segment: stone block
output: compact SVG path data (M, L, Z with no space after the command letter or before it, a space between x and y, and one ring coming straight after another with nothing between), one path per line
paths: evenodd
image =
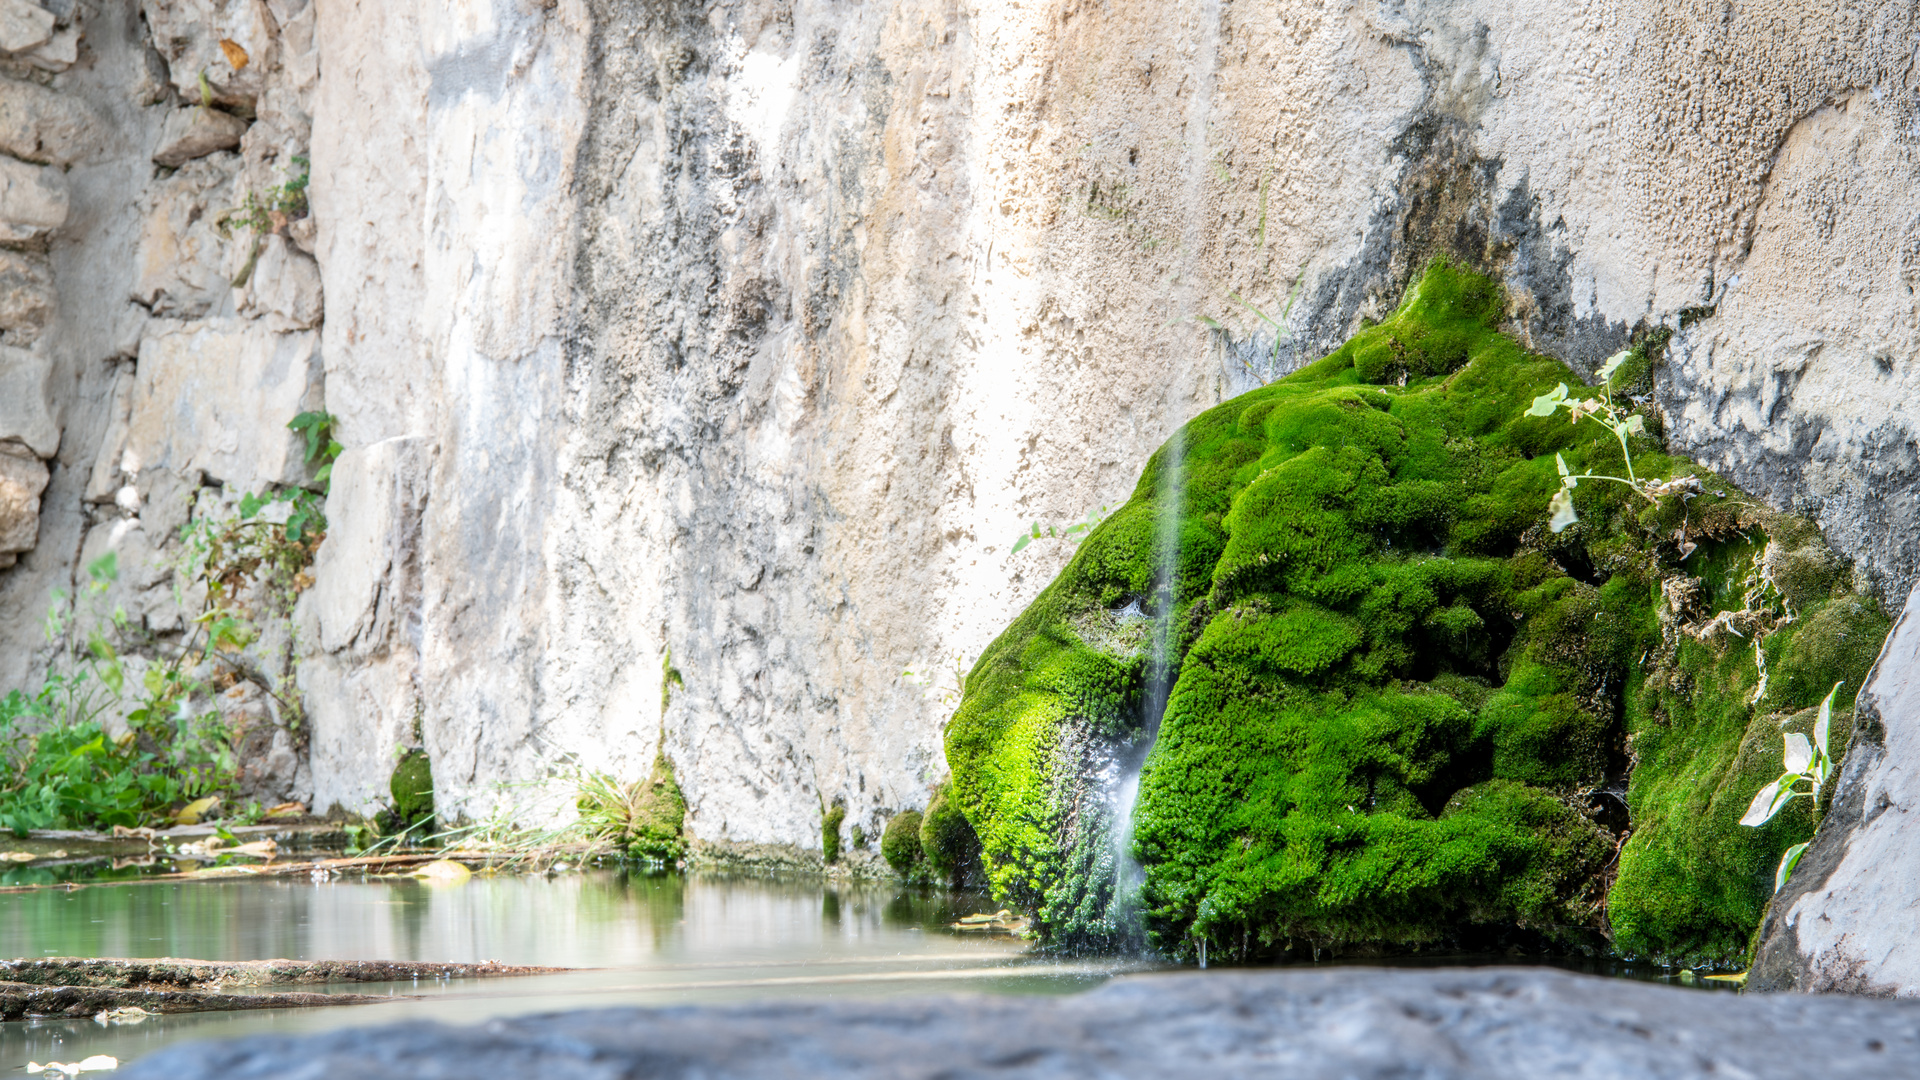
M48 404L47 385L52 360L44 356L21 349L0 345L0 441L12 440L23 444L43 459L53 457L58 448L61 432Z
M68 216L69 198L64 176L57 169L33 164L8 157L0 157L0 242L22 242L44 237L64 224Z
M137 276L131 298L158 315L185 318L202 316L226 299L231 284L222 267L230 241L221 235L214 221L221 210L235 206L234 178L241 165L238 155L222 152L187 162L179 171L153 187L147 195L137 252Z
M54 316L57 300L50 264L45 256L34 253L0 249L0 343L22 347L30 345L40 337Z
M367 652L385 645L404 616L404 606L418 601L417 583L421 522L431 479L433 444L425 437L400 437L345 451L334 465L326 507L329 535L317 554L310 600L319 621L319 645L330 652Z
M215 103L252 105L262 91L266 72L274 66L272 18L262 0L143 0L142 6L155 48L168 63L171 80L183 99L201 103L200 73L204 72ZM222 47L222 42L230 43L237 52Z
M166 120L158 146L151 159L158 165L175 167L218 151L230 150L239 146L248 126L246 121L230 113L197 105L175 110Z
M246 286L240 306L241 312L262 316L278 330L310 329L319 326L323 316L322 279L318 263L286 237L277 234L262 237L260 251Z
M55 14L28 0L0 0L0 50L16 53L28 51L48 41L53 36L56 20Z
M135 517L116 517L89 530L82 544L79 566L85 567L110 554L115 558L118 575L103 598L103 609L122 611L132 625L156 634L177 633L188 628L189 613L176 596L174 571L177 552L164 546L170 534ZM202 590L191 582L181 582L188 608L198 615Z
M219 695L215 704L231 737L235 763L236 796L239 801L254 800L267 807L286 801L306 802L311 799L310 773L296 750L293 738L278 713L271 695L256 683L242 680Z
M62 72L73 66L79 59L79 43L83 36L82 28L71 26L56 30L48 41L20 55L21 59L33 67L52 72Z
M346 658L324 653L304 660L296 675L308 718L310 736L309 753L312 772L312 808L317 812L373 813L390 801L389 780L403 748L413 743L413 726L422 704L415 683L419 664L410 650L402 649L375 662L349 662Z
M50 474L44 463L30 450L18 442L0 440L0 567L11 566L19 554L32 550L37 540L40 497L48 482Z
M0 78L0 151L27 161L58 165L72 163L96 149L102 140L103 130L100 120L82 98L20 79Z
M255 322L219 318L195 321L154 320L140 346L127 444L133 470L159 467L181 472L196 468L210 478L241 491L258 490L270 484L293 484L305 480L304 447L286 425L296 414L320 406L322 372L315 332L278 333Z

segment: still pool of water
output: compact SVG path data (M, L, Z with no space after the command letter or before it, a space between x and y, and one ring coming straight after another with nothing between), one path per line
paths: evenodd
M502 963L578 968L561 974L511 978L262 988L391 995L388 1002L360 1006L152 1016L134 1025L59 1019L0 1023L0 1076L33 1061L75 1061L99 1053L130 1061L178 1040L270 1032L293 1033L411 1019L469 1023L495 1016L614 1005L667 1005L753 999L961 992L1055 994L1091 989L1116 974L1154 969L1151 963L1113 959L1064 959L1032 954L1022 941L953 931L957 917L992 909L984 896L869 883L837 885L820 879L588 870L545 876L480 876L458 885L431 885L409 878L260 878L218 881L146 881L0 894L0 957L176 957L212 960L405 960ZM1381 961L1411 966L1544 962L1603 975L1679 983L1683 973L1648 965L1457 955Z
M957 916L990 909L981 896L818 881L592 870L544 876L477 877L462 885L432 886L410 879L277 879L129 884L0 896L0 956L179 957L214 960L289 959L484 961L586 969L561 974L518 978L271 988L392 994L392 1002L367 1006L154 1016L126 1026L64 1019L0 1023L0 1072L34 1061L74 1061L99 1053L128 1061L182 1039L299 1032L422 1018L467 1023L498 1015L627 1004L663 1005L747 999L948 992L1061 993L1091 988L1115 973L1144 967L1112 960L1086 962L1030 956L1022 942L949 931Z

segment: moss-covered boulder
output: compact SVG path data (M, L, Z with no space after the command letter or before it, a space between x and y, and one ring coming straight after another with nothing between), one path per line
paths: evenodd
M1115 940L1113 775L1160 724L1140 780L1129 850L1144 872L1145 929L1165 953L1257 958L1296 949L1403 950L1493 938L1713 963L1736 962L1761 915L1780 853L1812 830L1804 802L1757 831L1736 824L1750 797L1780 771L1780 734L1841 680L1857 686L1889 625L1808 523L1772 512L1708 471L1665 453L1655 431L1632 437L1638 478L1698 478L1698 489L1652 499L1627 484L1588 480L1573 495L1581 521L1557 534L1547 527L1561 457L1574 472L1628 476L1619 442L1593 422L1523 415L1532 399L1578 377L1496 331L1504 300L1488 280L1436 262L1390 318L1305 370L1197 416L1150 460L1130 501L1092 533L1063 572L979 659L946 736L954 800L978 835L991 887L1059 945L1106 945ZM1167 635L1172 676L1162 716L1148 717L1154 628ZM1652 342L1614 380L1616 400L1648 378Z
M392 812L400 825L404 826L422 821L434 815L434 787L430 759L424 750L415 748L404 752L390 777L389 790L392 801Z
M908 810L895 815L889 822L882 835L881 850L883 857L896 873L905 876L912 874L923 858L923 849L920 836L924 816L916 810Z

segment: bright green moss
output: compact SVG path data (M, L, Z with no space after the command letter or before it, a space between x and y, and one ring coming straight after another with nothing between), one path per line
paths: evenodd
M414 824L434 815L434 787L430 760L425 751L417 748L406 751L400 758L390 778L389 789L392 800L392 812L401 824Z
M1185 955L1203 935L1218 955L1260 957L1305 944L1394 949L1517 929L1561 944L1600 943L1611 927L1626 952L1731 960L1759 918L1776 858L1810 823L1785 816L1761 831L1735 824L1752 793L1779 771L1778 720L1864 673L1888 626L1875 605L1847 591L1849 575L1807 524L1768 513L1717 478L1642 439L1633 458L1640 476L1698 475L1703 493L1654 507L1619 485L1588 482L1575 495L1583 522L1558 536L1544 529L1559 451L1577 471L1625 473L1620 447L1596 426L1521 415L1532 398L1574 374L1495 332L1502 298L1487 280L1435 263L1392 317L1301 372L1203 413L1177 434L1185 484L1169 483L1167 448L1151 459L1130 502L1092 533L1068 567L980 658L946 738L955 799L979 835L991 886L1059 944L1100 944L1114 933L1105 909L1114 872L1102 780L1140 739L1155 605L1168 602L1178 670L1135 806L1133 852L1146 869L1147 926L1164 950ZM1769 686L1757 704L1753 641L1709 626L1717 613L1737 610L1767 642ZM1169 599L1155 581L1161 516L1179 511L1177 581ZM1686 562L1679 539L1702 545Z
M907 810L896 815L890 820L883 833L881 843L882 855L895 872L903 876L911 874L922 860L924 854L921 839L923 816L919 811Z

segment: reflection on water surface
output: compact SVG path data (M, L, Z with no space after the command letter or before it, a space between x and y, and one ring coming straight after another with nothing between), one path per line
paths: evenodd
M461 886L431 886L410 878L261 878L221 881L154 881L0 895L0 956L179 957L214 960L287 959L482 961L592 969L548 976L464 981L342 984L323 989L394 996L390 1005L157 1016L126 1026L67 1020L0 1023L0 1075L31 1061L72 1061L103 1052L127 1061L181 1039L314 1030L419 1018L465 1023L492 1016L624 1004L663 1005L749 999L951 992L1060 993L1089 989L1115 974L1152 966L1108 959L1066 960L1030 955L1021 941L952 932L957 917L993 909L985 897L871 883L593 870L545 876L476 877ZM1547 962L1591 973L1679 982L1682 974L1646 964ZM1528 962L1514 957L1437 956L1381 963L1416 965Z
M337 879L318 883L302 878L132 884L0 895L0 956L182 957L204 959L381 959L550 965L596 969L528 978L335 986L338 991L395 995L392 1005L151 1017L137 1024L110 1026L71 1020L0 1023L0 1070L10 1071L30 1060L74 1061L99 1052L130 1060L179 1039L312 1030L416 1018L468 1023L488 1016L621 1004L659 1005L789 996L955 992L1061 993L1088 988L1130 965L1031 958L1017 940L956 934L947 925L961 915L987 909L985 898L872 884L594 870L543 876L477 877L462 886L434 887L409 879Z

